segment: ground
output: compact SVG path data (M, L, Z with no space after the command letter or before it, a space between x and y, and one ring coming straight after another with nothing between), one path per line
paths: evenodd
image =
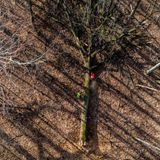
M94 117L93 124L95 125L92 129L92 143L90 151L80 148L79 143L80 115L82 100L75 97L76 92L83 92L83 79L85 71L82 64L78 51L74 43L73 38L67 30L55 23L51 25L53 27L40 26L43 24L39 16L33 25L32 25L29 11L25 8L26 4L21 3L13 4L6 0L5 3L1 0L2 8L10 4L11 10L16 15L21 15L21 19L25 28L21 27L21 39L27 44L26 48L36 54L39 53L46 53L44 59L34 65L20 66L10 66L5 73L3 71L0 80L2 99L6 102L0 106L0 160L7 160L87 160L91 159L96 160L160 160L160 152L156 149L142 142L143 141L151 144L156 147L160 147L160 85L156 82L160 77L160 69L156 70L153 75L146 75L146 70L160 61L160 57L159 51L160 43L159 23L154 23L154 18L148 31L149 39L149 43L135 51L131 56L125 58L121 57L117 64L109 64L101 74L97 80L97 94L93 93L92 109L90 109L92 120ZM6 23L14 29L17 24L8 20ZM45 28L45 34L46 39L42 38L42 34ZM51 45L45 46L49 40ZM145 85L152 89L144 88Z

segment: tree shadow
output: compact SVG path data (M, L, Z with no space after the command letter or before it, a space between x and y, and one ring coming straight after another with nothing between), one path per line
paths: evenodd
M92 153L93 153L93 152L97 154L101 154L100 153L98 142L97 124L98 120L98 115L99 117L98 110L99 103L98 92L98 85L96 81L97 80L93 80L92 82L91 80L91 90L90 97L91 97L90 99L88 111L87 124L88 131L87 136L88 136L87 138L89 151L87 152Z
M35 102L31 104L28 104L28 106L20 107L10 106L6 106L7 113L5 114L6 118L16 129L20 130L22 135L13 138L2 130L0 131L0 135L3 140L4 140L5 145L13 147L15 152L15 155L22 156L23 156L27 159L34 160L34 159L45 160L55 159L59 160L64 159L73 159L73 160L77 158L81 159L82 155L85 152L82 150L77 151L79 152L74 153L70 153L66 150L62 148L57 144L54 143L47 135L47 130L43 130L46 128L41 128L41 125L38 124L34 122L34 119L38 118L41 122L45 123L48 126L56 133L57 133L63 138L70 143L72 143L63 133L62 131L55 126L53 126L49 120L45 118L41 112L45 109L43 108L48 109L44 106L40 106ZM17 139L22 136L25 136L31 140L31 143L35 144L38 150L38 155L36 156L31 150L35 148L23 148L23 146L19 144ZM45 145L49 145L52 149L59 153L59 158L54 157L53 153L45 147L47 146Z

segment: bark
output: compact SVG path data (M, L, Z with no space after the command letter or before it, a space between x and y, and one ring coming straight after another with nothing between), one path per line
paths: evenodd
M85 146L87 141L87 116L88 108L90 97L90 58L89 56L86 62L85 61L85 66L88 70L89 71L85 74L84 85L84 100L82 105L81 118L80 136L80 142L81 146Z

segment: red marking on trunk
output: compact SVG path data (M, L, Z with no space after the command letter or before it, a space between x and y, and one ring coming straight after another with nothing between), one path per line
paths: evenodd
M94 73L92 72L91 71L90 78L92 81L95 77Z

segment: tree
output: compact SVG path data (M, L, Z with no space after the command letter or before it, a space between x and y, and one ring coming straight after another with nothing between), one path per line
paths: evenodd
M131 8L126 10L124 8L118 0L62 0L58 0L52 1L48 0L46 3L48 4L48 8L47 12L48 16L51 20L60 24L66 27L72 34L80 55L83 62L83 66L87 69L86 70L84 81L84 97L81 118L80 141L82 146L85 146L87 138L87 115L90 98L90 89L91 83L97 79L99 74L99 71L103 69L106 65L115 55L117 51L121 51L125 52L130 46L135 47L136 39L140 37L145 27L145 22L148 17L152 14L152 7L149 7L150 12L147 12L143 18L137 19L136 13L142 0L137 0ZM34 3L30 0L30 12L33 13L32 7ZM40 9L46 10L45 6L41 5ZM91 80L91 74L95 76ZM34 21L34 17L32 17L32 21Z
M23 29L27 26L24 27L22 24L24 23L24 20L19 18L18 16L13 14L11 11L6 9L7 7L5 8L1 7L0 12L0 69L1 71L5 71L7 67L8 67L11 65L17 65L19 66L33 64L39 61L44 56L46 52L41 55L36 56L32 56L27 53L26 48L29 47L26 43L22 38L21 34L21 30L26 31ZM10 24L11 20L15 22L15 25ZM24 56L25 54L26 56L26 57Z

